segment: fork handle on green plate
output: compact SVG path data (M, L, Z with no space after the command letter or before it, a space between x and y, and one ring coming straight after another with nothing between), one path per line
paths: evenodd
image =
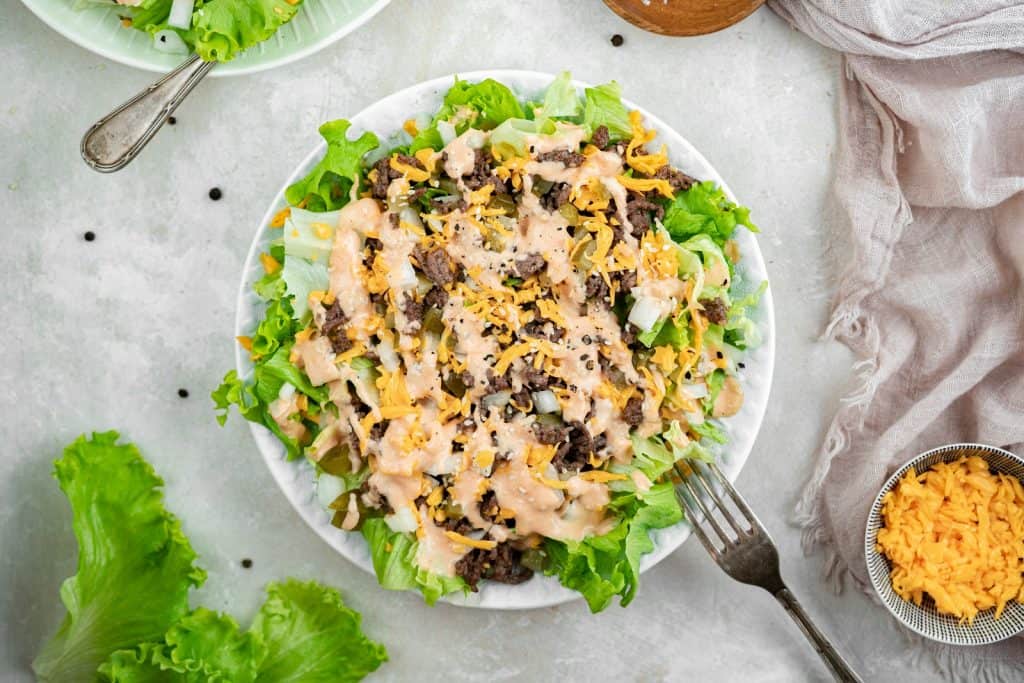
M820 630L816 627L797 600L787 587L782 588L773 595L798 625L805 636L812 645L837 681L844 683L862 683L862 681Z
M131 162L163 125L184 99L212 68L216 62L204 62L197 55L193 55L176 69L94 124L84 136L81 143L81 153L86 163L95 170L107 173L119 170Z

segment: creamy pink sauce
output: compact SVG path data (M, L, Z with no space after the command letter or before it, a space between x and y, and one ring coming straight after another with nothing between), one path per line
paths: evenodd
M567 482L568 494L580 502L583 508L589 511L601 511L610 503L610 492L606 485L596 482L587 481L578 476L570 478Z
M382 215L379 205L375 200L367 198L346 205L341 211L329 263L329 273L330 293L334 295L355 330L362 328L373 314L368 291L365 285L364 274L365 269L362 260L363 235L368 232L375 233Z
M476 528L488 530L492 525L489 521L485 520L480 513L479 502L482 496L483 492L487 490L486 478L472 469L467 469L456 476L454 484L451 488L451 493L453 501L460 506L463 514Z
M609 532L616 520L605 515L611 492L607 484L566 475L562 485L550 481L559 477L550 464L543 473L526 463L537 442L531 415L501 419L499 408L479 408L474 425L464 425L465 443L461 453L451 448L459 429L458 418L442 425L438 407L444 397L437 357L439 338L435 333L423 333L406 319L400 302L421 287L409 265L418 236L393 224L376 200L359 198L341 211L330 260L330 287L354 329L360 329L375 315L365 285L361 251L366 237L379 237L398 332L394 346L368 344L389 370L404 369L406 387L418 413L391 419L380 441L369 443L349 393L354 390L377 418L381 417L378 389L345 364L336 365L330 342L321 337L296 344L299 361L315 385L327 384L340 415L327 418L322 453L342 442L348 429L363 442L374 466L369 482L372 493L383 496L394 510L414 509L416 499L430 489L424 475L454 475L448 491L467 519L497 541L537 534L566 541ZM664 395L664 379L651 367L654 384L637 372L615 315L603 306L588 306L584 316L586 273L571 262L573 244L567 219L559 212L548 212L531 190L533 175L578 189L597 178L615 205L624 234L619 250L640 263L639 246L625 214L627 191L616 178L623 172L622 161L616 153L598 151L574 169L555 161L526 163L520 200L514 238L495 238L474 206L454 213L455 232L445 249L483 287L500 288L514 259L536 253L545 257L546 270L539 276L565 326L565 338L554 345L553 371L572 388L560 401L563 420L585 422L592 436L605 435L609 457L627 463L633 456L628 426L614 400L602 395L606 378L601 359L618 370L626 383L637 386L644 394L642 437L661 431L661 416L654 395ZM470 397L476 401L487 391L487 369L494 366L502 350L480 316L466 309L464 296L452 290L441 314L453 342L453 353L474 377ZM420 522L417 564L447 577L468 548L449 539L424 506L419 508ZM444 169L449 176L460 179L472 172L478 149L489 134L470 131L444 146ZM651 297L671 310L683 298L684 286L677 278L651 279L641 271L633 295ZM536 155L560 149L577 149L585 134L582 127L559 123L557 136L529 136L526 141ZM515 514L515 530L488 521L479 510L480 498L489 485L502 509ZM395 210L406 205L409 182L401 177L389 184L387 205ZM300 423L286 420L298 408L279 401L273 403L282 428L305 430ZM521 371L527 361L521 358L512 362L513 391L522 387ZM719 397L723 410L730 410L737 386L729 385ZM648 490L652 483L639 471L631 476L638 490ZM495 463L481 468L476 457L486 452ZM469 190L458 180L464 199L469 200ZM722 274L709 269L706 277L720 279ZM352 503L342 525L352 520ZM323 307L313 308L322 323ZM358 452L352 467L363 466Z
M555 122L556 132L550 135L532 134L525 136L526 145L534 154L538 155L562 149L576 151L586 136L586 129L581 126L559 122Z
M309 377L311 383L315 386L320 386L339 378L339 371L333 360L335 356L330 341L325 337L316 337L296 342L292 350L298 357L296 365L304 370Z
M458 179L470 174L474 168L476 156L476 150L474 146L479 147L482 143L486 139L480 131L470 129L447 144L442 151L446 158L444 165L445 172L448 176Z
M455 564L469 549L465 546L454 542L446 536L443 528L439 527L430 519L426 506L420 506L421 525L418 534L418 544L416 557L417 565L433 573L443 576L455 576Z
M491 336L484 335L484 321L465 307L465 299L459 295L450 296L442 314L443 321L453 332L455 339L455 352L466 364L474 379L474 391L477 395L487 386L487 370L499 357L499 349L496 340Z
M291 417L299 413L297 401L300 394L296 392L290 396L276 398L268 407L269 413L283 433L288 437L295 440L299 440L305 437L307 430L301 421L292 420Z

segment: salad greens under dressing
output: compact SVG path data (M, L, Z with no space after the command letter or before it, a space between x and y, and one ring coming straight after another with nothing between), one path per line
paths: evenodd
M348 455L329 450L322 458L321 416L338 412L323 386L313 386L306 374L288 361L297 334L312 324L306 297L326 287L333 232L317 230L317 224L337 224L337 211L357 195L367 196L369 160L381 158L380 142L371 132L350 140L347 120L326 123L319 129L328 145L326 155L307 176L287 189L289 208L275 219L284 234L272 242L262 261L267 272L254 288L266 302L266 314L251 336L242 340L254 362L253 376L243 379L232 370L212 395L222 425L232 404L247 419L268 427L283 443L290 459L306 455L318 470L318 498L334 515L333 523L340 528L350 507L357 504L361 518L357 528L368 542L378 580L387 589L419 589L431 604L444 594L469 589L461 578L435 575L416 565L418 541L412 532L385 520L381 511L364 505L358 496L369 473L367 466L355 471ZM670 480L673 463L683 459L713 460L713 448L728 441L720 424L711 417L716 400L733 372L722 369L707 374L707 394L697 398L701 413L689 424L672 421L662 434L648 438L632 437L634 460L627 465L611 464L607 471L624 477L609 483L611 498L608 508L617 521L608 533L578 541L547 540L523 554L522 564L551 576L583 595L594 612L602 610L618 595L623 606L631 601L637 589L641 556L653 550L652 531L675 524L683 517ZM625 145L636 132L616 83L586 89L581 98L566 72L558 77L536 102L522 102L507 86L490 79L478 83L456 80L435 116L419 118L417 128L386 154L413 154L424 149L438 150L469 129L488 131L496 157L525 153L531 134L554 135L560 121L585 127L588 139L601 128L611 143ZM702 340L738 354L760 343L759 329L749 315L768 283L751 290L735 271L736 251L731 239L737 227L757 231L746 208L733 204L713 182L697 182L671 199L657 199L664 215L651 230L666 235L678 258L679 274L704 283L704 273L714 269L729 273L722 284L705 283L698 296L719 301L724 311L721 322L707 324ZM638 336L643 363L660 347L682 351L695 342L686 318L660 318ZM294 417L305 435L298 438L271 416L270 405L282 397L299 399L306 408ZM371 388L380 376L378 361L358 356L351 362ZM447 190L423 185L422 206ZM505 286L521 287L524 278L509 277ZM623 320L631 310L619 307L615 312Z
M243 632L232 618L203 608L188 609L188 590L202 584L207 574L195 564L196 556L176 517L163 508L162 481L132 444L119 444L116 431L83 436L65 449L64 456L55 463L55 475L72 507L75 534L79 545L78 572L63 583L60 594L69 614L32 664L39 681L106 681L128 683L147 681L316 682L359 680L387 659L385 648L362 635L359 614L344 606L338 591L314 582L303 583L293 579L268 585L267 598L248 631Z
M135 0L75 0L75 9L116 6L127 26L145 32L153 38L155 47L163 52L182 53L195 52L205 61L229 62L245 50L268 39L282 26L291 20L299 9L303 0L142 0L135 5Z

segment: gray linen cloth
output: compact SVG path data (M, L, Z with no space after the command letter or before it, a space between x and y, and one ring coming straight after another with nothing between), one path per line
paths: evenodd
M830 576L867 585L863 537L869 505L889 474L920 451L954 441L974 441L1007 447L1021 455L1024 438L1024 87L1024 2L1001 0L770 0L770 6L792 25L824 45L845 53L840 96L840 142L834 191L832 255L838 282L828 335L848 345L862 359L855 368L858 387L845 398L829 430L797 511L807 549L824 548ZM1024 681L1024 638L984 648L914 647L914 652L934 654L942 671L952 678L976 681Z

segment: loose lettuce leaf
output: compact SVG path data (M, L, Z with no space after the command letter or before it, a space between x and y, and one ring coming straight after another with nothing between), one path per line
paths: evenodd
M196 8L193 14L192 31L194 39L194 49L204 61L229 61L245 50L269 38L284 24L291 20L301 5L302 0L208 0Z
M627 111L621 100L621 88L617 82L613 81L603 85L585 90L585 100L583 122L592 132L602 125L606 126L612 140L630 139L632 131Z
M162 642L143 643L134 648L115 652L100 669L101 678L112 683L199 683L221 681L227 683L350 682L359 680L388 660L385 648L367 638L361 631L359 614L346 607L337 591L314 582L303 583L293 579L280 584L269 584L268 597L249 630L243 633L231 617L200 608L183 618L166 633Z
M749 209L737 205L728 199L723 190L712 181L705 181L694 185L684 192L678 193L666 211L663 224L675 240L681 242L693 236L705 233L719 246L723 245L732 235L739 224L754 232L758 232L758 228L750 220Z
M259 635L267 648L267 655L259 668L258 681L269 683L320 683L358 681L387 661L387 652L383 646L368 639L361 630L361 616L345 606L338 591L313 582L303 583L293 579L284 583L268 585L268 597L250 629Z
M93 681L99 666L113 651L161 638L170 626L188 612L187 591L205 581L205 572L193 564L197 556L181 530L179 521L163 507L162 482L134 445L117 443L118 432L94 433L90 440L83 436L65 449L63 457L55 463L55 475L72 508L73 526L79 547L78 572L61 586L61 599L69 612L60 628L32 664L39 681Z
M259 634L241 632L237 623L230 617L201 607L183 618L167 631L162 642L143 643L132 649L121 650L112 654L99 670L101 680L117 683L203 683L209 682L238 683L252 683L256 680L259 664L267 654L267 648Z
M355 140L348 140L347 132L351 124L348 120L340 119L323 124L319 130L327 144L327 150L322 160L301 180L287 188L285 195L287 201L294 206L305 200L307 210L315 212L326 212L341 208L347 203L352 186L358 182L362 168L362 158L370 151L379 147L379 140L373 132L365 132Z
M571 74L567 71L562 71L548 87L544 94L541 112L544 117L553 118L577 119L582 113L583 108L576 89L571 80Z
M468 589L462 578L439 576L419 567L415 561L418 544L409 534L393 532L382 518L365 519L361 530L369 545L373 564L379 582L382 587L393 590L404 590L417 589L421 591L427 604L433 605L441 596L461 590L464 591Z

